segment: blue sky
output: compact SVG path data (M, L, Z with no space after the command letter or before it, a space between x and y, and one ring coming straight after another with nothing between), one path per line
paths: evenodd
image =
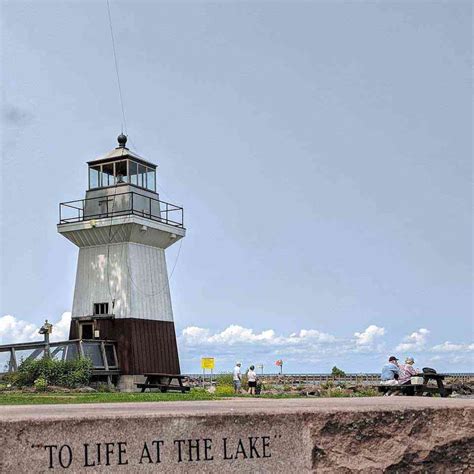
M420 366L432 365L443 370L473 370L472 257L472 225L471 6L469 2L111 2L130 148L159 165L158 184L161 198L184 206L187 231L171 282L171 289L183 371L199 371L199 356L216 356L219 370L228 370L236 359L274 369L274 360L282 358L288 371L325 372L335 364L349 371L377 371L388 354L414 355ZM2 1L2 69L1 268L0 341L30 338L45 317L56 322L71 309L77 249L55 232L58 202L82 198L87 184L86 162L112 149L122 126L105 1L76 2ZM168 267L174 267L178 249L168 250ZM58 327L58 337L67 326L67 314Z

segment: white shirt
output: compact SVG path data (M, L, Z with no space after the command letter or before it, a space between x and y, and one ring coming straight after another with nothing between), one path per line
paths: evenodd
M247 373L247 377L249 382L255 382L257 379L257 375L255 371L249 369Z
M241 378L241 370L239 366L235 366L233 372L233 381L239 381Z

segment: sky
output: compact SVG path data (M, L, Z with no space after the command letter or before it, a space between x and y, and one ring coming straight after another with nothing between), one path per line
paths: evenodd
M284 372L327 372L335 365L349 372L377 372L389 355L414 356L418 367L429 366L445 371L474 371L474 328L472 298L472 167L471 55L472 15L470 2L224 1L110 1L125 115L124 125L118 94L106 1L1 1L1 53L2 114L0 309L0 344L41 338L36 329L47 318L55 324L55 338L67 338L78 249L57 233L58 203L83 198L87 184L87 162L113 149L123 126L131 149L158 165L157 181L161 199L183 206L187 235L178 254L178 244L167 251L173 305L182 372L199 372L201 356L215 356L217 371L230 371L235 362L263 364L267 372L276 372L275 360L284 359Z

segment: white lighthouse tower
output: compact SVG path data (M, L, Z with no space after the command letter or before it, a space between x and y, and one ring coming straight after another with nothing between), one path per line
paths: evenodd
M104 339L116 341L116 348L121 375L139 376L145 373L156 372L178 374L180 371L165 254L164 250L185 236L182 208L159 200L159 196L156 190L156 165L143 159L126 147L127 138L122 134L118 138L118 147L99 159L89 162L89 181L85 199L61 203L58 232L79 247L79 252L70 333L70 339Z

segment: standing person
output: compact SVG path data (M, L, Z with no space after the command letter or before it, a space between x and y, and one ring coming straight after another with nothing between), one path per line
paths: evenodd
M233 380L234 392L236 393L240 393L241 387L241 362L237 362L234 368L233 373Z
M255 395L256 393L257 375L254 369L255 369L254 365L251 365L247 373L248 387L248 393L252 395Z
M383 366L381 373L381 385L398 385L398 380L400 376L400 369L398 364L398 360L395 356L391 356L388 361L388 363Z
M404 365L400 365L400 373L401 371L399 382L401 384L406 384L410 383L411 379L412 376L416 376L419 372L418 370L413 367L413 366L415 362L413 357L407 357Z

